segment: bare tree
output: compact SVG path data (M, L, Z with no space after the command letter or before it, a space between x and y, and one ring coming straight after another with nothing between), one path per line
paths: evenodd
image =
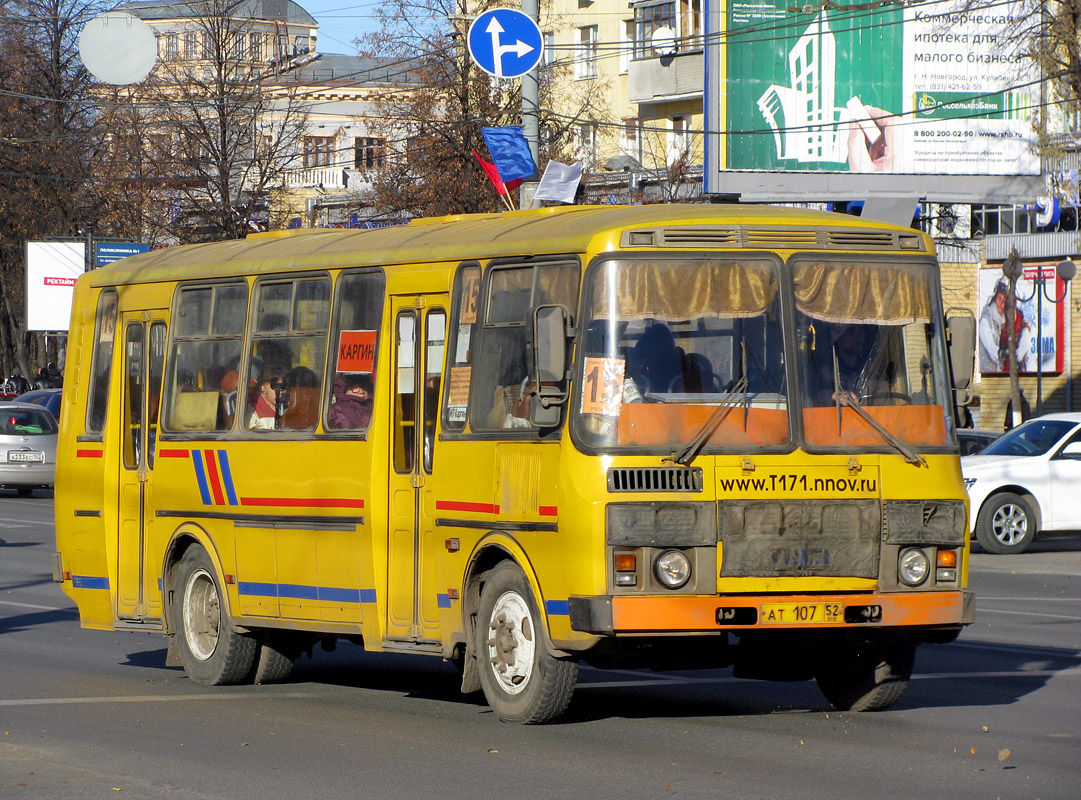
M0 8L0 189L0 364L6 376L17 362L26 375L32 364L59 359L55 349L46 354L42 336L26 334L25 297L25 241L79 235L87 221L94 220L109 198L95 182L95 165L100 143L100 125L90 93L90 81L77 54L77 37L83 25L101 9L101 3L78 0L6 0Z
M373 180L373 192L364 201L389 214L437 215L501 210L502 205L471 152L475 149L484 157L487 153L480 131L482 127L522 124L520 80L500 80L483 72L469 57L464 41L470 23L475 16L501 4L485 0L386 0L377 13L383 27L380 32L368 35L357 43L363 54L389 59L389 68L411 73L410 88L384 95L380 106L388 137L387 158ZM580 96L562 99L571 112L556 115L547 99L554 80L565 65L553 65L540 71L541 170L548 158L567 159L575 125L602 104L600 83L580 88Z
M279 68L269 67L261 52L265 23L236 16L239 0L195 0L191 29L198 34L198 53L168 53L141 88L128 96L128 108L113 115L115 155L129 154L123 162L139 169L127 183L131 187L151 183L158 202L149 204L143 223L147 230L163 225L181 242L243 237L267 217L268 196L284 187L287 174L300 155L300 147L309 108L301 91L279 80Z

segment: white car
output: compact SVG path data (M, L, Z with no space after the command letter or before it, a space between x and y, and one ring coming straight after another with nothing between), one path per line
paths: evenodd
M1019 553L1027 549L1039 531L1081 529L1081 413L1060 413L1045 415L1028 421L992 442L980 454L961 458L961 467L970 502L970 524L979 543L988 553L1005 554Z

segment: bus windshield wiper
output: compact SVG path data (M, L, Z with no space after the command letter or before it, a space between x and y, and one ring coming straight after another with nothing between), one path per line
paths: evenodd
M688 466L723 421L737 404L746 403L748 383L746 365L746 354L741 342L741 369L740 376L725 392L711 415L694 436L684 447L662 460Z
M869 414L859 404L858 400L851 392L843 391L841 386L836 348L833 353L834 401L836 405L838 432L840 435L842 416L841 407L845 406L850 408L880 434L882 438L904 456L906 462L921 466L926 466L926 461L910 447L903 442Z

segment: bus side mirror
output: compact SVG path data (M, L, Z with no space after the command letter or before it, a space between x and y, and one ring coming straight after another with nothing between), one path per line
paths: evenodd
M530 424L540 427L554 427L560 423L561 407L567 401L567 392L565 387L567 339L566 329L568 316L566 308L561 305L541 305L536 308L533 315L532 336L533 369L531 376L536 384L536 392L531 403L530 414Z
M975 366L976 344L976 321L974 315L969 312L947 316L948 349L955 403L958 407L967 405L972 398L972 380ZM957 308L950 311L962 311Z

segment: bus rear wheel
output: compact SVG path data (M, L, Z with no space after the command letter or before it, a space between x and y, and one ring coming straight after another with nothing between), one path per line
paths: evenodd
M837 709L843 711L882 711L895 704L907 689L914 665L915 645L906 643L862 643L862 644L840 646L817 670L816 681L825 698Z
M177 569L173 607L173 622L179 656L185 670L193 682L205 685L225 685L243 682L251 673L255 662L257 643L254 638L235 632L210 557L202 547L192 546L183 555Z
M504 561L488 574L481 592L475 629L475 642L481 687L489 704L500 719L510 722L537 724L553 721L563 714L570 703L578 672L578 662L554 658L549 652L547 636L537 605L525 576L516 565Z

